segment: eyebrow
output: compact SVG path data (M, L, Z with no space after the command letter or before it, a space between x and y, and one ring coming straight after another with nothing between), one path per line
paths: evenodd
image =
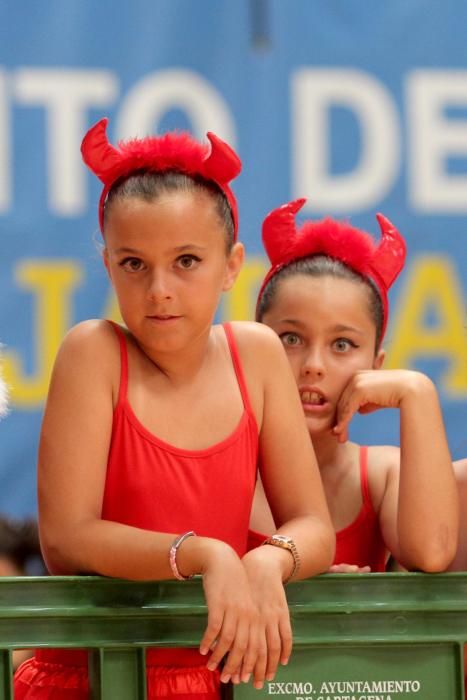
M173 251L179 253L186 251L205 251L206 247L193 244L184 244L184 245L173 248ZM141 255L143 251L129 247L119 247L113 252L116 254L124 254Z
M352 326L342 324L338 324L329 329L332 332L340 333L343 332L353 332L359 335L364 335L364 331L361 330ZM298 320L294 319L284 318L279 319L279 323L288 324L292 325L299 328L305 328L306 324Z
M136 249L131 248L127 247L121 247L113 251L117 254L127 253L128 254L134 254L136 255L142 253Z
M364 332L361 330L352 326L343 325L337 324L339 325L334 326L331 330L335 332L353 332L363 336Z

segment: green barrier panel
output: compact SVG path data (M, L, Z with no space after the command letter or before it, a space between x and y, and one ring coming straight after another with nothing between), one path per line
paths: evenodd
M463 700L463 645L467 635L467 574L392 574L338 575L323 576L290 585L287 590L294 632L294 651L289 666L280 668L275 679L258 692L249 685L234 686L235 700L273 700L325 700ZM0 578L0 690L2 698L11 699L11 651L20 648L47 647L88 648L90 652L91 700L145 700L144 652L147 647L197 646L206 625L206 610L201 582L132 582L94 577Z

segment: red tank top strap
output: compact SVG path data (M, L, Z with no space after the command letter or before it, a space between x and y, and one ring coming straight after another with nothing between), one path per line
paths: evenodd
M256 419L250 401L247 387L243 371L237 346L232 327L230 323L223 323L223 327L227 340L232 360L233 365L236 375L245 409L249 415L253 418L256 424Z
M368 446L360 446L359 451L360 473L360 477L362 496L363 503L366 508L372 511L374 511L369 488L368 475Z
M117 406L124 402L127 396L128 378L128 353L125 335L120 326L114 322L109 320L109 322L113 328L118 338L120 350L120 379Z

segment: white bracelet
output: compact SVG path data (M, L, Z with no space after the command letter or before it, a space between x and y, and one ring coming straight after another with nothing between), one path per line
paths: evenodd
M181 573L178 568L177 563L177 552L180 546L187 538L191 536L195 536L195 531L189 531L185 533L176 537L170 548L169 553L169 561L172 572L175 578L179 580L187 580L195 576L193 574L186 576Z

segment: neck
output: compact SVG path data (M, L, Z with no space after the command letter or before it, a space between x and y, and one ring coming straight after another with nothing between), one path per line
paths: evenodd
M347 453L349 449L350 444L348 441L344 443L339 443L336 437L329 432L311 436L312 442L320 471L324 471L327 467L335 468Z
M155 352L149 347L139 345L142 351L147 357L170 382L175 385L180 385L188 383L196 376L211 357L211 352L217 343L216 337L211 326L191 341L188 347L176 351L160 352Z

